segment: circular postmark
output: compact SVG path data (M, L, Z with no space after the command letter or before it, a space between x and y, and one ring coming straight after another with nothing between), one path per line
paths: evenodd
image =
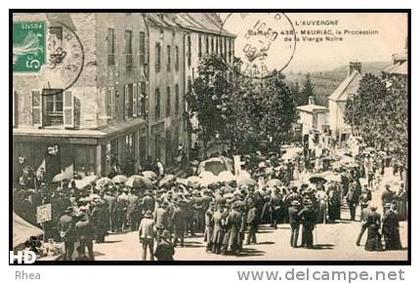
M44 88L49 90L43 94L45 95L53 95L61 93L71 88L79 79L83 70L85 61L84 47L79 37L73 28L63 22L55 21L50 23L47 39L47 53L46 64L43 68Z
M229 13L231 14L221 15L223 21L221 35L226 35L235 36L234 45L234 57L237 58L235 63L228 64L236 72L243 76L251 78L263 79L272 76L275 71L281 72L289 65L293 58L296 48L296 33L292 22L286 14L282 13Z

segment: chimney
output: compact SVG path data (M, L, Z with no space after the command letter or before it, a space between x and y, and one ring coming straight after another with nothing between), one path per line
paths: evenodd
M314 97L313 96L309 96L308 100L308 104L310 105L314 105L315 104Z
M350 75L355 71L360 72L358 73L362 73L362 67L361 62L357 61L351 61L349 64L349 71L348 75Z

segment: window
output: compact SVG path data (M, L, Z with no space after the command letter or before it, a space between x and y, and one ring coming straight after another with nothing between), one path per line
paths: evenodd
M127 84L125 85L124 98L125 106L124 111L124 115L125 119L132 118L133 116L133 84Z
M206 54L209 54L209 39L207 35L206 38Z
M202 56L202 40L201 36L199 36L198 45L198 57L201 58Z
M139 94L138 97L138 105L137 109L138 113L138 116L144 116L145 112L145 100L147 95L146 92L146 82L141 82L138 89Z
M107 45L108 59L107 64L110 66L115 65L115 30L112 28L108 28L107 39Z
M178 116L179 114L179 107L180 109L179 102L179 86L177 83L175 86L175 115Z
M170 88L168 85L167 89L167 93L166 106L166 117L169 117L171 113L171 99Z
M179 48L177 45L175 48L175 71L179 71Z
M167 67L166 65L167 72L170 72L171 70L171 47L169 44L167 47Z
M145 68L146 62L146 49L145 36L145 32L140 32L139 35L139 62L140 68Z
M126 29L124 39L125 37L125 46L124 51L126 58L126 68L127 72L131 72L133 68L132 46L132 32L131 30L127 30Z
M155 48L155 68L156 72L160 72L161 64L161 47L160 43L156 43Z
M46 118L45 125L48 126L63 125L64 121L63 120L63 92L55 93L56 90L52 91L51 94L47 94L48 90L44 90L43 93L45 102L46 112L45 110Z
M160 92L159 88L156 88L155 93L155 119L158 120L160 119Z
M191 36L188 36L187 39L187 49L188 47L187 56L187 62L189 68L191 65Z
M115 90L113 89L110 89L106 90L106 114L108 122L109 123L113 118L114 120L115 112Z

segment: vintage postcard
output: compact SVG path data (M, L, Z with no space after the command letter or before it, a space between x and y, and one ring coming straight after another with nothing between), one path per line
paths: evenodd
M185 264L308 263L361 263L410 264L410 87L410 10L396 10L229 11L205 10L178 11L126 10L68 11L10 10L10 130L12 135L10 181L10 264L127 263Z

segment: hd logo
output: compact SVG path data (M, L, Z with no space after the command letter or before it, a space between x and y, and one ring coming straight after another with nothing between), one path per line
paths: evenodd
M13 252L15 251L10 251L9 263L12 264L33 264L36 260L36 253L32 251L26 250L25 251L21 251Z

